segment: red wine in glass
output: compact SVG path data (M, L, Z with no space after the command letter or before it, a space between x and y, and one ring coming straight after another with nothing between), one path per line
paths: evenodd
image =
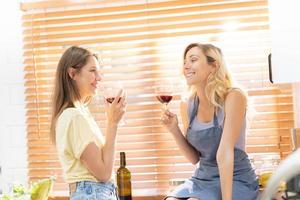
M167 107L168 103L172 100L173 96L171 95L159 95L155 97L161 102L161 103L165 105L165 109L167 109Z
M109 103L112 103L114 101L115 97L109 97L107 99L106 97L106 101ZM121 97L118 102L119 103L121 99Z
M168 104L172 99L172 96L170 95L159 95L161 96L156 96L159 101L164 104Z

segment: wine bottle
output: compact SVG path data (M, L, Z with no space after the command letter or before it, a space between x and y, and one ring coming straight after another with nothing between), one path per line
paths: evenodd
M131 189L131 173L126 167L126 159L125 152L120 152L120 166L117 171L117 182L119 199L122 200L132 200Z

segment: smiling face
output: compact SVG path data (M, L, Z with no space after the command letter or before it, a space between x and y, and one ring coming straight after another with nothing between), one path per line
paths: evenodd
M206 84L208 76L213 72L214 72L215 68L213 64L210 64L207 60L207 58L199 47L195 46L188 50L185 56L184 61L184 65L183 72L186 79L186 81L189 86L193 85Z
M98 83L102 79L99 72L100 69L98 61L94 56L89 56L86 64L81 68L79 72L74 72L73 76L73 80L75 80L81 99L85 99L89 96L93 96L96 92L97 87Z

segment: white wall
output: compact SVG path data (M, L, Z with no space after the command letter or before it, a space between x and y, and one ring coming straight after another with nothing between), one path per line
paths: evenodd
M300 82L299 76L300 72L300 66L299 68L300 59L299 55L300 47L300 25L298 21L300 14L299 10L300 2L299 0L268 0L269 9L270 29L271 36L272 62L272 67L273 79L274 83L287 83Z
M0 7L0 25L1 29L0 34L0 90L1 94L0 103L0 164L2 167L2 173L4 181L10 182L10 183L18 181L22 182L27 181L27 150L26 137L24 87L22 57L22 39L21 14L19 0L10 0Z

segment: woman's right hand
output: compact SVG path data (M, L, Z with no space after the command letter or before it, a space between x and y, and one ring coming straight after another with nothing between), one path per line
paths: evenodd
M168 131L172 133L176 131L178 128L178 120L177 115L171 112L167 109L163 111L161 118L161 120L163 124L168 130Z
M104 99L105 104L105 108L107 116L108 123L113 125L117 125L120 121L126 110L126 96L124 93L123 89L120 89L120 90L114 100L110 105L105 98L105 101Z

